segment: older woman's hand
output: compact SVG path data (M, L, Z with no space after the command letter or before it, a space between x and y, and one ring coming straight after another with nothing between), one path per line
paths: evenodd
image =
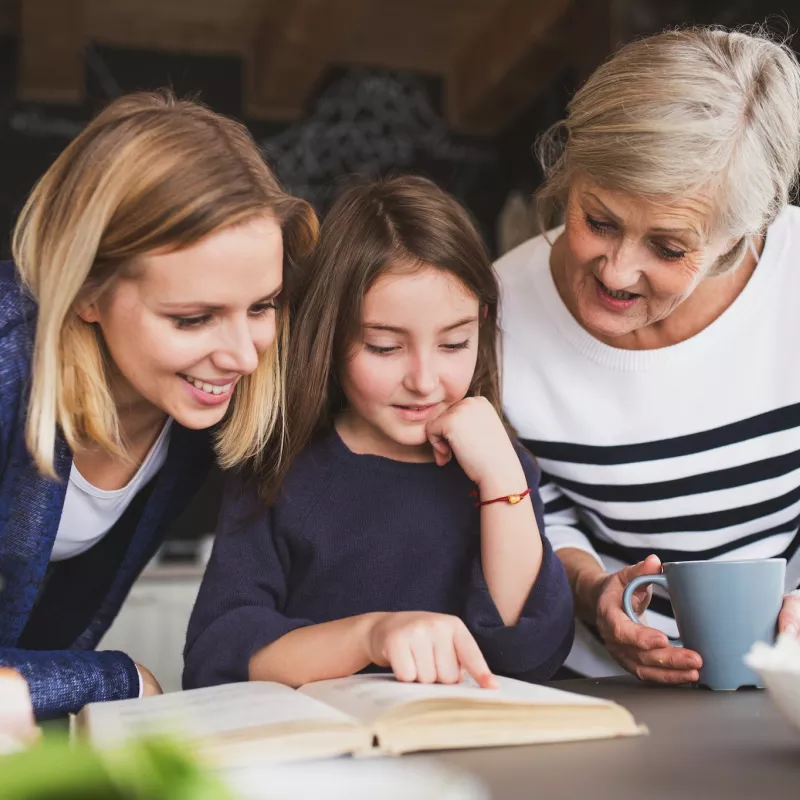
M598 587L596 624L610 654L621 666L641 680L673 684L695 682L699 680L699 670L702 665L700 654L690 650L670 645L666 634L656 629L636 624L628 618L622 607L622 595L628 584L639 575L658 574L661 570L661 561L655 556L649 556L645 561L624 568L605 577ZM643 587L633 594L633 605L637 615L643 614L649 604L652 593L652 589Z
M785 595L778 621L778 633L784 632L794 636L800 636L800 590L796 590Z

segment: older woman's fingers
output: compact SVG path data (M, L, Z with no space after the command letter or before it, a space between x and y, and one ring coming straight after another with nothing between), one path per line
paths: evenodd
M778 621L778 631L787 633L794 636L800 635L800 594L795 592L785 595L782 608Z
M702 657L694 651L672 646L667 648L645 651L639 651L635 653L629 651L629 656L632 661L643 667L651 667L663 670L696 671L702 667Z
M699 672L696 670L667 670L638 666L631 672L641 681L673 685L691 683L696 683L699 679Z
M619 664L629 672L641 680L667 684L693 683L699 680L699 673L698 669L686 665L680 648L670 647L662 650L648 651L641 651L634 648L618 648L610 653ZM697 657L697 663L701 663L699 656L691 651L686 651Z
M616 644L626 646L632 646L643 650L660 649L669 646L668 637L662 631L632 622L623 611L619 609L608 613L601 629L601 633L605 641L610 645Z

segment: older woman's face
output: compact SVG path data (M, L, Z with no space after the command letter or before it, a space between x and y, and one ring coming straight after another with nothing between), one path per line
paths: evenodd
M705 231L711 208L697 199L662 205L651 204L625 194L604 189L586 178L575 180L569 195L564 233L559 243L561 278L559 285L567 303L584 327L601 336L615 338L665 319L692 293L714 264L735 242L721 238L709 238Z

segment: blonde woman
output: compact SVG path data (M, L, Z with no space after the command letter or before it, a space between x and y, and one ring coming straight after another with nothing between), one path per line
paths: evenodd
M282 356L287 323L280 301L285 269L312 247L317 222L308 205L283 193L244 127L199 105L163 94L137 94L116 100L69 145L35 187L19 219L13 241L14 263L0 264L0 577L0 665L17 669L28 681L38 718L61 716L93 701L127 698L161 691L151 673L121 652L92 652L168 527L199 487L215 456L224 468L259 458L262 445L273 428L282 394Z
M547 214L554 204L564 211L565 225L525 243L498 261L504 299L504 398L509 418L542 464L546 532L567 570L579 619L575 645L566 663L574 672L595 677L628 671L646 680L674 683L697 681L700 654L667 645L677 630L665 597L652 598L644 627L631 623L621 610L621 592L635 575L657 573L663 560L787 558L787 593L778 628L796 633L800 627L800 599L792 593L800 582L800 368L800 210L788 204L800 161L800 69L792 50L764 34L701 28L671 31L626 45L593 75L570 102L567 118L544 138L540 151L548 178L538 197ZM637 598L642 613L651 599L644 593Z

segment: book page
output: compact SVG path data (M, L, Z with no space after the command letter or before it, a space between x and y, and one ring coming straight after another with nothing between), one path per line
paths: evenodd
M451 685L437 684L403 683L388 674L367 674L310 683L300 688L297 692L321 701L366 724L370 724L392 709L410 703L426 700L441 700L466 701L470 703L501 703L515 705L569 705L582 706L611 705L608 701L503 677L496 676L499 686L497 690L481 689L469 676L460 683Z
M152 734L170 734L195 740L217 738L265 727L300 722L341 725L355 725L354 721L345 714L281 684L264 682L244 682L143 698L92 704L81 713L81 724L86 728L92 741L99 745L112 745L130 737Z

